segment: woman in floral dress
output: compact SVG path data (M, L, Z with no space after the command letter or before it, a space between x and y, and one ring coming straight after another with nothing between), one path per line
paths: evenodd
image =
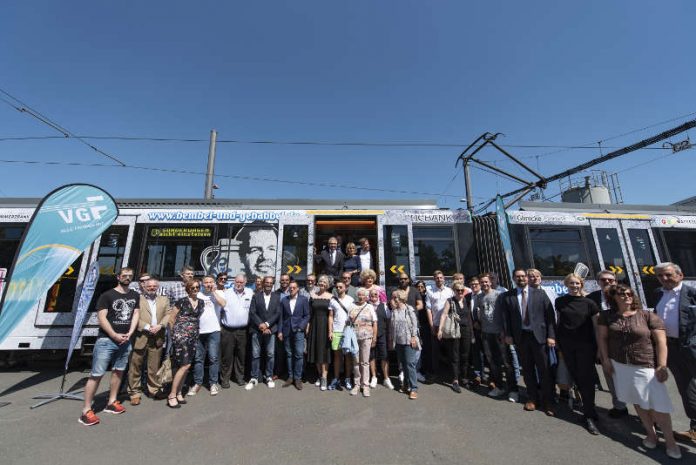
M181 393L183 382L195 358L195 352L199 334L199 319L204 310L204 302L197 297L201 285L199 280L194 279L186 283L185 288L188 296L177 301L174 305L170 319L172 325L173 363L176 367L176 371L173 377L171 392L167 400L167 406L171 408L178 408L187 402Z

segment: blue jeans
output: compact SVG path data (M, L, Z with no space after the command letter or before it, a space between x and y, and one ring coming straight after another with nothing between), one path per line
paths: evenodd
M96 342L93 349L93 356L90 377L102 377L111 365L113 371L125 371L128 364L129 355L131 351L131 343L129 342L119 345L114 342L110 337L99 337Z
M513 367L515 379L515 381L519 379L521 374L520 364L518 355L516 349L514 345L509 345L510 352L511 358L510 356L510 361Z
M416 366L420 356L420 351L412 348L410 345L396 344L395 346L397 358L405 373L405 378L404 382L408 384L410 391L418 391L417 380Z
M276 334L265 335L259 332L254 330L251 335L252 351L252 355L251 378L258 380L260 379L261 371L261 344L264 344L266 356L265 375L265 379L272 378L274 365L275 346Z
M288 334L284 334L284 345L287 358L288 377L298 381L302 379L304 358L305 334L303 329L298 331L292 331Z
M219 377L219 365L220 343L220 330L215 332L204 334L200 334L198 339L193 367L193 375L194 383L198 385L202 385L204 380L204 365L206 354L207 353L209 364L209 381L211 386L218 383Z

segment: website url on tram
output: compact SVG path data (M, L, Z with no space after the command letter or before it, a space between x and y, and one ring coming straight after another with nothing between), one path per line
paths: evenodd
M177 211L179 212L151 212L146 214L150 221L229 221L238 222L261 221L277 221L279 218L279 214L275 212L259 212L253 211L247 212L233 211L235 212L215 211L207 211L185 212Z

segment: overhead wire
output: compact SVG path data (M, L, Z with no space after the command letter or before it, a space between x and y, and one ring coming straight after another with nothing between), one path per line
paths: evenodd
M83 138L74 134L63 126L34 109L21 100L1 88L0 93L17 103L16 104L2 97L0 99L5 103L21 113L25 113L49 127L61 133L64 138L70 138L75 139L97 153L112 160L122 166L125 166L125 163L116 157L108 153L88 142Z
M403 194L426 195L436 197L441 197L462 198L458 195L408 190L377 188L325 182L305 181L291 180L279 178L271 178L267 177L221 174L216 173L215 177L250 181L282 183L287 184L355 190L374 191L379 192ZM208 173L198 171L168 168L163 168L133 165L126 165L122 166L100 163L67 162L61 161L21 160L16 160L0 159L0 163L57 166L75 166L109 168L118 168L140 170L176 174L181 174L202 176L206 176ZM481 199L485 197L475 197Z

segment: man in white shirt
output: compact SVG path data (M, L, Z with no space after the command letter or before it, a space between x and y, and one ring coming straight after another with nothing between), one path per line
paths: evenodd
M667 262L655 265L655 273L662 286L656 293L657 301L656 312L664 322L666 331L668 351L667 366L673 375L681 397L686 415L690 420L690 426L688 431L673 433L676 439L695 445L696 441L696 347L693 343L696 339L696 289L682 283L684 276L680 267L673 263Z
M376 265L373 256L371 252L371 247L368 239L363 237L359 241L361 248L360 252L358 255L360 265L359 269L360 271L369 269L376 270Z
M443 346L437 336L442 313L449 310L449 299L455 297L452 289L446 286L444 273L437 269L433 274L433 278L435 282L435 288L427 290L426 299L426 306L428 321L431 330L432 338L432 365L435 376L440 370L440 361L442 357Z
M199 319L199 334L193 367L193 376L194 384L188 392L188 396L194 396L200 391L204 380L204 368L206 355L208 360L208 373L210 393L213 397L219 393L219 369L220 335L221 331L220 320L221 309L226 305L223 291L217 290L216 278L212 275L208 275L203 278L201 290L196 297L204 303L204 310Z
M240 386L244 385L244 378L250 303L253 296L253 291L246 287L247 278L243 272L234 277L234 285L224 291L226 304L221 313L221 358L220 381L221 387L226 389L230 387L230 378L234 370L234 381Z

